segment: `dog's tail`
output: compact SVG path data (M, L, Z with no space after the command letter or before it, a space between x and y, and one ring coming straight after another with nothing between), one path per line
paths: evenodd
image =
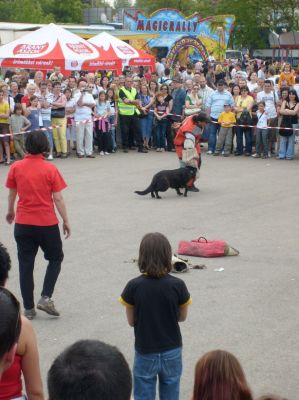
M152 186L151 184L148 188L143 191L135 191L136 194L141 195L145 195L151 192L151 188Z

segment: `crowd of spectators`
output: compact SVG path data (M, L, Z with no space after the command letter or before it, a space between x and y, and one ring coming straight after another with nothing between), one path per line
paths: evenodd
M147 68L139 67L124 70L122 75L118 76L108 71L74 73L64 77L57 66L49 76L40 71L32 73L25 71L8 71L5 79L0 84L0 146L0 163L10 164L13 159L24 157L24 136L28 130L43 128L50 144L48 159L68 157L73 152L80 158L94 158L96 149L101 156L108 155L122 148L124 152L136 149L145 153L151 148L159 152L174 151L173 140L179 125L185 117L203 111L211 117L211 122L203 131L203 140L208 142L207 154L240 155L259 157L270 157L275 154L277 158L292 160L294 155L296 133L298 129L299 97L299 77L289 63L266 63L245 57L242 64L229 61L221 63L189 62L187 66L182 66L178 63L170 67L165 59L156 62L156 71L150 72Z

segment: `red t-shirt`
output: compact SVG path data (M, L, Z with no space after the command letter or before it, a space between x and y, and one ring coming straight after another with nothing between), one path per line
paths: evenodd
M52 196L54 192L59 192L67 186L63 178L56 167L56 166L47 161L43 158L42 154L34 155L29 154L22 160L15 162L10 168L5 186L10 189L16 189L19 196L16 213L16 223L23 224L41 226L49 226L58 224L58 220L55 213L54 205Z
M21 104L26 104L27 108L28 107L30 106L30 100L29 96L23 96L21 100Z

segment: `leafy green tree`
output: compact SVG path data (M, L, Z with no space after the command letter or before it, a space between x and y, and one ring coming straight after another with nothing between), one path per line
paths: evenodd
M132 7L132 0L114 0L114 9L118 10L119 9L124 8L128 8Z
M13 12L11 16L11 21L16 22L44 23L53 22L53 15L45 15L39 1L37 0L15 0L11 2L13 7Z
M47 15L49 14L53 16L55 21L58 23L83 23L83 4L81 0L40 0L43 11Z
M147 13L145 14L150 14L157 10L164 8L171 8L176 9L180 11L187 16L198 10L197 9L197 4L196 0L185 1L183 0L154 0L150 1L146 0L136 0L135 7L141 11Z

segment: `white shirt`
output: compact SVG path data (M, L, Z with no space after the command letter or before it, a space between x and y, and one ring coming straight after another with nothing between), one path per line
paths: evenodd
M156 71L160 78L161 77L164 75L165 67L162 63L158 62L156 64Z
M257 83L253 83L249 81L248 80L247 85L249 89L249 92L253 92L258 88L258 84Z
M267 112L265 111L262 113L258 110L256 113L258 120L257 124L257 128L266 128L267 126L267 121L269 117L268 116Z
M75 102L76 106L74 117L75 121L90 120L91 120L92 114L92 110L90 107L86 106L78 106L78 102L81 96L81 93L76 93L74 97ZM95 101L93 97L90 93L85 92L83 96L83 103L88 104L91 106L95 106Z
M206 110L207 106L207 101L208 103L209 98L214 91L213 89L206 85L204 89L203 89L200 87L198 91L198 95L201 99L202 97L202 109L205 110Z
M265 102L265 111L267 112L268 116L269 119L276 118L277 116L276 107L276 103L278 100L278 98L276 94L273 93L275 92L265 93L265 91L262 91L257 94L257 102L258 102L262 101Z

